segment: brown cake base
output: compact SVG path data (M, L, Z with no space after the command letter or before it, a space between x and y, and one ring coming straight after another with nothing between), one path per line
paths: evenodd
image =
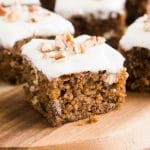
M23 68L21 52L21 50L20 50L22 46L26 43L32 39L30 38L23 40L16 43L14 47L11 49L0 48L0 80L2 80L8 82L12 84L17 84L24 83L24 80L22 76Z
M41 3L43 7L49 10L54 11L55 3L56 0L40 0Z
M9 83L14 84L21 84L25 82L26 80L23 76L23 70L24 72L22 56L21 51L21 47L32 39L34 38L32 37L30 38L29 38L16 42L15 46L11 49L0 48L0 80L2 80ZM36 37L37 38L52 39L55 37Z
M103 36L107 39L107 43L114 47L114 48L118 48L118 43L120 39L124 32L125 28L125 15L115 14L117 16L113 17L113 13L111 14L110 14L109 18L104 20L102 19L95 18L92 14L88 14L85 16L76 15L71 17L69 20L72 22L75 27L76 33L76 35L86 34L99 36Z
M46 117L51 126L56 127L54 126L59 126L65 123L87 118L88 117L95 114L101 114L106 113L113 110L119 106L124 102L125 98L125 86L127 75L126 71L124 69L121 73L115 74L110 74L105 71L100 72L96 73L88 72L84 72L75 74L65 75L55 79L49 81L44 74L38 71L34 66L34 70L29 62L25 60L24 63L26 67L24 75L28 77L26 82L28 83L25 87L26 98L36 110L37 110L45 117Z
M143 92L150 92L150 50L143 48L137 47L135 47L128 51L121 50L121 51L125 57L126 58L125 65L127 68L128 74L129 72L129 77L127 81L127 89L129 90Z
M143 16L146 12L146 7L148 0L127 0L126 4L127 14L127 23L128 25L134 22L138 17Z

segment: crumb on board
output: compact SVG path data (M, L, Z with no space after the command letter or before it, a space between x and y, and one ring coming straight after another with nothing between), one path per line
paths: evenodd
M80 126L86 125L87 124L91 124L95 123L99 121L98 116L94 115L92 116L91 116L88 118L84 120L80 120L77 125Z

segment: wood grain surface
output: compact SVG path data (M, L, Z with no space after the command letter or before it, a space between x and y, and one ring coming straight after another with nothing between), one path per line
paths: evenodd
M98 116L98 122L91 124L86 124L84 120L72 123L70 123L58 128L51 128L45 119L43 118L26 103L23 91L21 86L14 86L6 85L1 83L0 86L0 149L26 149L59 150L78 150L76 149L85 150L111 150L150 149L150 95L148 94L128 93L127 100L124 106L120 109L107 114Z

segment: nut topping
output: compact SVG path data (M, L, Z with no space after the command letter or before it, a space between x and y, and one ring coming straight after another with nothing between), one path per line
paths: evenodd
M6 9L0 4L0 16L5 16L7 13Z
M31 23L35 23L39 21L34 17L30 17L32 18L29 18L28 22Z
M37 11L37 7L33 6L34 5L29 5L28 8L29 12L33 13L33 12Z
M64 37L66 41L72 43L73 44L74 43L74 39L72 35L70 33L66 33L65 35L64 33Z
M42 53L46 53L54 51L53 47L52 46L48 44L42 43L41 45L41 49L40 50Z
M11 22L15 21L21 17L21 7L19 3L17 3L11 7L11 11L8 15L7 18L9 22Z
M8 14L7 19L9 22L12 22L18 19L19 16L15 13L17 12L12 11L12 12Z
M100 37L92 36L91 37L87 39L84 43L84 44L86 47L90 47L94 46L98 44L102 44L105 43L105 38L98 36Z
M71 34L67 33L63 35L60 35L56 36L55 40L53 45L51 44L42 43L40 50L43 54L44 56L42 57L47 58L49 57L54 59L57 60L61 59L66 57L66 52L68 52L70 56L70 54L81 54L85 52L87 47L88 48L94 46L98 44L104 43L105 41L106 40L102 37L98 37L94 36L90 37L86 40L83 42L79 43L75 43L75 40Z
M85 48L83 44L81 42L79 45L80 51L80 53L84 53L85 52Z
M61 59L65 57L61 52L60 54L56 54L54 57L55 60L57 60Z
M50 16L52 14L49 12L44 13L45 16Z

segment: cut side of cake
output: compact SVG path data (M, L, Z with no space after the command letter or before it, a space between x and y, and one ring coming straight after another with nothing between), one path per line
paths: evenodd
M138 18L127 30L125 34L122 38L120 42L120 49L122 53L125 57L126 58L125 65L129 74L129 77L127 83L127 88L130 90L144 92L150 92L150 19L148 15L145 15L145 16Z
M53 38L57 35L62 34L67 32L74 33L74 28L71 23L62 17L43 8L39 6L32 6L34 5L26 6L22 6L19 4L15 4L10 7L5 8L1 6L0 8L0 12L4 12L0 14L0 75L1 73L0 79L11 82L12 83L23 83L25 79L22 79L22 61L21 52L20 48L27 42L31 40L33 38L44 38L48 39Z
M22 47L22 54L24 58L24 76L26 76L27 82L24 88L27 97L26 98L36 110L37 110L46 118L52 127L59 126L65 123L75 121L86 118L92 115L106 113L113 110L122 104L125 100L125 87L127 76L127 72L123 65L124 61L124 57L118 52L114 49L105 43L105 39L101 37L92 36L84 35L78 37L74 39L70 34L58 35L55 40L34 39Z
M125 0L75 0L57 0L56 2L55 11L71 21L75 27L76 31L76 35L85 34L101 36L104 36L109 44L116 48L118 48L118 46L119 40L124 32L125 26Z

